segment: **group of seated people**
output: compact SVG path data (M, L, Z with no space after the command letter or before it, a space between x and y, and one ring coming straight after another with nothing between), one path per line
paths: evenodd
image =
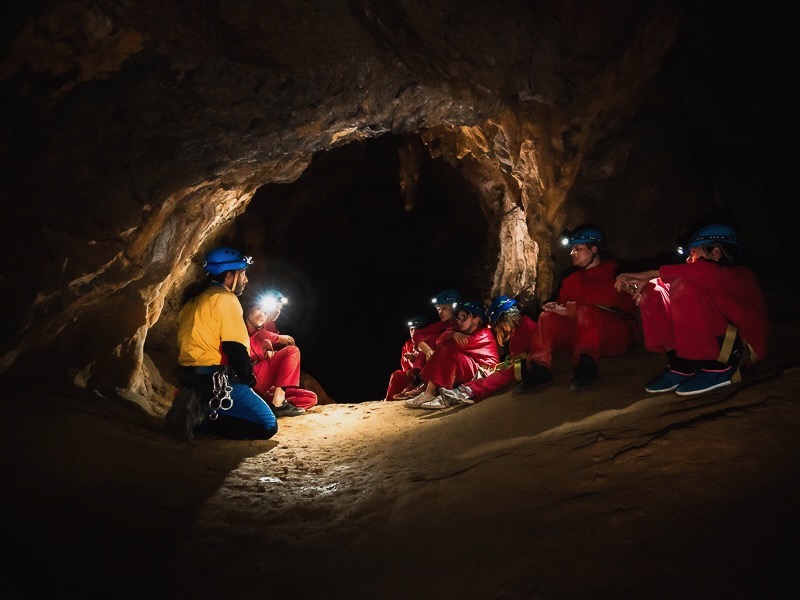
M598 377L601 357L618 356L643 342L646 350L663 354L667 363L663 372L644 387L648 393L674 392L681 397L700 394L741 380L742 372L766 357L770 322L765 298L754 270L736 262L743 247L735 229L727 224L715 223L699 228L689 240L685 262L642 272L619 272L620 264L607 252L605 236L599 228L585 224L565 239L573 266L561 282L554 300L544 303L537 315L530 314L515 298L499 294L486 306L479 300L463 300L455 289L445 289L432 299L439 320L429 324L423 315L408 320L409 338L403 345L400 368L391 375L385 401L400 400L409 408L441 409L460 404L473 404L513 387L516 393L526 393L553 380L552 363L555 352L570 356L574 371L569 387L576 391L588 388ZM302 415L318 401L315 393L300 386L300 353L292 336L279 333L276 323L286 300L278 291L240 302L252 258L226 246L211 251L204 260L205 279L187 288L178 321L180 387L164 422L179 439L191 441L198 432L242 439L269 439L278 431L277 417Z
M663 354L668 362L663 372L644 387L648 393L674 392L685 397L713 390L741 379L741 372L765 357L770 326L765 298L754 271L735 262L743 247L736 231L729 225L717 223L699 228L689 241L685 263L669 265L643 272L620 273L620 263L607 253L606 238L600 229L589 224L578 228L562 242L569 250L573 268L561 282L555 299L543 304L537 317L524 309L516 299L501 294L491 300L487 311L483 303L473 300L462 301L457 290L445 289L432 299L440 321L428 325L420 315L408 321L410 338L403 345L400 368L392 373L384 401L403 401L408 408L441 409L461 404L471 404L513 388L515 393L525 393L554 380L552 363L555 352L570 356L574 369L569 388L576 391L588 388L598 377L601 357L619 356L643 342L646 350Z

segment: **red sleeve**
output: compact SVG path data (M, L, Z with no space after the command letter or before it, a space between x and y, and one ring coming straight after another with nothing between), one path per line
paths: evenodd
M421 342L426 342L431 348L435 347L439 335L449 326L448 322L437 321L421 328L416 328L412 336L412 340L415 348L418 348Z

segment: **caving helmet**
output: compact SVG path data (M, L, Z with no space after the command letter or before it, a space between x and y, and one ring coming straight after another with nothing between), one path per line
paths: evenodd
M222 247L211 250L204 259L203 266L204 270L211 276L219 275L227 271L233 271L242 270L253 264L252 257L245 256L241 252L229 247Z
M518 301L508 296L502 295L494 298L491 303L488 312L488 316L492 325L496 325L501 316L513 307L518 305Z
M452 304L454 309L460 300L460 296L459 292L453 289L445 289L437 294L432 298L432 302L434 305L443 304Z
M579 226L568 236L561 239L562 245L572 248L576 244L596 245L603 252L606 248L606 240L604 235L600 229L590 226Z
M692 248L715 243L723 243L738 248L741 246L738 236L732 227L722 224L714 224L702 228L693 234L688 244L688 248Z
M459 303L456 309L456 313L461 312L466 312L474 316L478 316L481 320L482 325L487 324L487 317L485 309L482 303L471 301L465 301L460 303Z
M422 315L415 315L410 317L407 322L407 326L410 328L414 327L415 328L422 327L428 324L428 319Z

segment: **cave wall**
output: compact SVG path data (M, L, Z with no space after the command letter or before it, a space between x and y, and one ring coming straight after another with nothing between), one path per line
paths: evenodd
M7 260L0 281L11 318L3 322L0 373L34 372L47 385L75 384L107 395L119 394L158 414L169 401L170 387L145 353L145 344L165 348L175 293L197 274L203 251L232 233L257 245L242 219L257 195L270 196L273 245L264 244L256 262L267 265L306 230L325 236L322 218L337 223L336 205L317 204L317 195L298 186L286 197L268 191L312 174L320 187L335 186L335 173L318 172L328 155L390 134L413 144L398 169L401 204L413 198L416 164L437 165L443 182L474 193L486 222L476 293L511 293L534 302L553 290L560 254L554 243L561 230L588 219L607 225L613 248L624 256L640 256L671 244L681 225L707 208L729 208L755 236L776 240L765 197L771 127L755 58L742 47L732 58L709 53L707 47L728 48L714 35L721 23L716 2L695 7L677 1L637 2L374 2L248 1L210 3L107 0L8 2L3 7L3 58L0 67L4 137L3 234L22 259ZM354 231L344 231L327 245L331 273L357 287L387 268L374 247L375 265L355 274L347 269ZM740 119L727 118L718 105L727 94L708 95L704 77L728 83L725 72L749 75L748 97L736 96ZM350 190L349 219L356 223L369 204L393 193L373 194L366 174L360 187ZM709 72L686 67L700 53ZM741 5L727 3L725 15L742 18ZM744 156L749 158L746 193L740 185ZM657 137L653 124L658 122L670 136Z

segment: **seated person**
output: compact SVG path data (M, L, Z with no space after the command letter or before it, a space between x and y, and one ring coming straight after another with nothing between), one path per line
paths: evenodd
M408 382L405 389L391 395L387 392L387 398L394 400L404 400L418 395L425 389L425 383L419 380L419 373L426 363L428 358L433 352L439 335L448 329L455 329L455 310L460 300L460 294L455 289L445 289L434 296L431 301L437 312L439 320L423 327L417 327L411 335L412 347L417 354L412 363L412 368L409 372L415 382Z
M423 327L429 323L423 315L415 315L408 320L407 324L409 331L409 337L404 343L401 349L400 362L400 369L396 370L391 374L386 394L383 401L393 400L395 395L406 392L419 385L419 376L420 368L417 368L413 365L420 355L420 351L416 349L412 338L417 328Z
M598 228L585 225L576 229L563 243L569 247L574 270L563 279L555 301L545 303L542 307L528 358L526 375L515 391L528 391L536 386L553 380L551 365L554 353L558 351L569 355L575 368L570 387L574 391L586 389L598 376L600 356L619 356L640 342L640 327L635 315L636 307L630 296L614 287L619 262L606 254L606 238Z
M300 373L300 351L291 336L280 334L275 323L287 299L279 292L270 291L253 301L248 302L245 314L245 321L250 339L250 354L256 379L255 390L270 403L276 416L298 416L317 404L317 395L313 392L299 387Z
M471 404L508 389L515 383L520 383L525 372L526 359L531 348L533 337L537 324L530 316L521 313L518 301L503 294L493 299L489 309L489 317L499 348L505 349L505 360L497 365L492 373L483 378L478 378L460 385L454 389L441 388L439 398L421 405L427 409L440 409L464 403Z
M496 341L490 329L486 326L487 318L483 305L473 301L459 303L456 313L456 329L447 329L437 338L435 350L430 355L420 374L421 378L425 384L425 389L418 396L405 400L405 406L411 408L420 408L426 403L438 399L440 388L452 389L462 383L471 381L480 375L484 376L493 371L499 360L499 353Z
M735 264L743 245L731 225L717 223L701 228L694 233L688 245L688 255L684 264L665 265L655 270L636 273L621 273L616 280L617 289L629 291L640 309L646 350L666 354L667 364L662 374L645 386L648 393L674 392L683 396L700 394L740 380L740 371L765 358L771 326L766 301L756 274L749 267Z

